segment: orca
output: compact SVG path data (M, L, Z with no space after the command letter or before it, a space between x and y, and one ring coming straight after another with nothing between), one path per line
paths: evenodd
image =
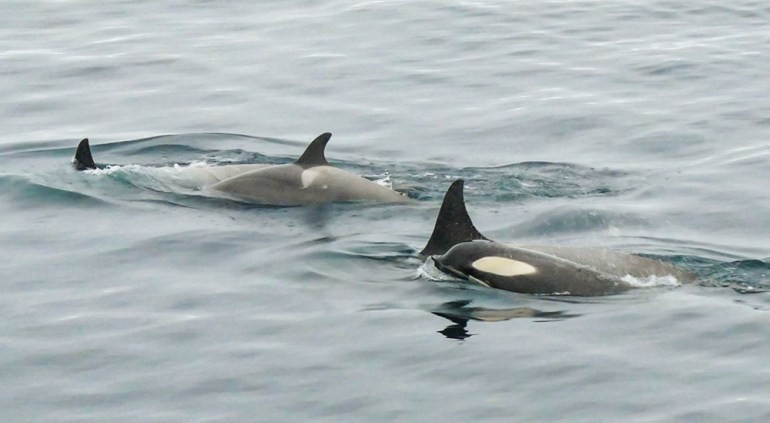
M593 248L539 245L508 245L488 239L476 229L466 209L463 192L464 180L457 180L451 184L445 196L432 234L426 246L419 254L424 259L431 259L437 268L444 273L482 286L527 294L591 296L618 294L639 286L635 281L658 278L675 278L678 283L692 282L696 278L691 273L664 262L635 255Z
M324 133L317 137L307 148L300 158L292 163L270 166L235 176L215 184L210 188L254 203L267 205L290 206L336 202L373 201L392 203L407 203L412 201L409 197L362 177L331 166L325 158L325 148L332 133Z
M407 203L412 201L409 197L357 175L331 166L325 158L325 148L332 133L324 133L311 142L299 159L292 163L280 165L256 164L214 166L188 166L175 169L182 177L196 178L204 188L242 200L261 205L292 206L338 202L365 201L374 201L392 203ZM79 143L72 165L78 170L103 169L109 165L95 163L90 150L89 140L85 138Z

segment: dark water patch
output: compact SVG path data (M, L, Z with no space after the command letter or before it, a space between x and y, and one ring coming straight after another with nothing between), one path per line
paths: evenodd
M618 195L633 188L634 179L630 173L609 169L598 169L565 163L535 162L524 162L510 165L488 168L476 168L464 169L473 172L478 172L478 176L469 178L468 183L481 183L496 201L508 201L531 197L541 197L545 198L564 197L570 198Z
M686 254L638 254L642 256L668 262L683 268L696 275L699 284L708 287L730 287L742 293L750 293L763 292L770 289L770 259L748 259L743 255L726 251L733 247L711 243L697 242L680 239L651 237L637 237L641 239L657 243L655 250L666 250L666 245L671 246L670 251L686 251Z
M673 255L639 254L641 256L667 262L682 268L694 274L698 285L706 287L721 287L731 288L742 294L749 294L766 292L770 290L770 261L766 260L747 259L727 261L695 255Z
M389 173L382 175L369 175L370 179L386 178L391 180L397 190L400 186L414 198L429 200L442 198L449 184L456 179L465 179L466 198L479 198L501 202L516 202L532 198L575 198L605 196L617 196L635 189L639 184L639 176L630 172L611 169L599 169L566 163L534 162L521 162L502 166L457 168L444 166L434 163L413 163L388 165L384 164L373 164L378 169L388 169ZM352 169L364 174L372 169L350 163L344 163L343 167Z
M741 260L723 263L717 263L707 268L702 269L704 276L704 286L721 287L728 287L742 294L753 294L766 292L770 291L770 262L759 260Z

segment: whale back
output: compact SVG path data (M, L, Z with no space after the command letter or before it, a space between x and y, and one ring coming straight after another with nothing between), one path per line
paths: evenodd
M324 150L331 136L331 133L324 133L311 142L299 159L291 163L271 166L231 177L210 187L214 190L224 192L257 204L283 206L293 206L334 202L367 201L378 201L392 203L407 203L411 201L408 197L360 176L331 166L325 158Z

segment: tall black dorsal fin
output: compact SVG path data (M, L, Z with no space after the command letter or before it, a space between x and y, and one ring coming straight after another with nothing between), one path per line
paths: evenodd
M329 165L325 157L324 152L326 146L332 135L333 134L327 132L320 135L314 140L310 144L299 159L294 162L296 164L306 168L316 166Z
M96 169L97 167L93 159L90 148L88 138L84 138L78 145L75 155L73 159L73 164L76 169L79 170Z
M465 206L463 190L464 181L460 179L452 183L445 195L432 235L426 246L419 254L424 257L436 254L444 254L452 247L457 244L474 240L484 240L488 239L475 228Z

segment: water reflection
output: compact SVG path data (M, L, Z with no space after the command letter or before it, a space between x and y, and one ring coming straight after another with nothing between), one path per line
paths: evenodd
M469 307L471 300L459 300L445 303L430 312L433 314L444 318L454 323L437 332L448 338L462 340L475 335L468 332L467 327L469 321L499 322L517 318L531 318L541 322L562 320L580 316L579 314L572 314L561 311L543 311L528 307L520 307L501 309L494 309L482 307Z

